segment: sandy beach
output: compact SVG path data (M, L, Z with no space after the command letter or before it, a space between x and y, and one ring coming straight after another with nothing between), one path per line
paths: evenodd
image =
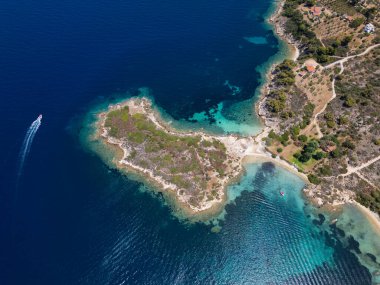
M368 221L372 226L374 230L374 232L375 230L380 237L380 219L379 215L373 212L369 209L367 208L355 201L352 201L351 204L352 204L366 217Z

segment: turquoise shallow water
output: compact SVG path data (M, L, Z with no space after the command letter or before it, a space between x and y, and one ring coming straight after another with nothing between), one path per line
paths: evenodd
M1 30L0 57L2 82L0 86L2 119L0 123L1 144L0 231L0 284L275 284L371 284L369 273L346 247L357 249L356 243L341 242L327 224L326 230L303 206L301 194L302 182L285 171L266 164L249 166L247 172L238 185L231 188L231 204L227 205L223 219L217 223L221 229L219 233L211 233L214 225L188 224L175 218L170 208L160 194L155 195L141 184L122 175L102 162L96 154L80 147L78 137L88 126L89 121L70 124L72 118L92 110L88 104L97 98L105 105L118 100L115 93L136 95L136 89L147 85L160 110L165 110L179 127L202 128L218 133L233 132L252 134L260 130L253 106L262 79L260 75L278 56L283 57L286 50L263 21L273 1L251 0L166 1L146 0L107 1L103 0L51 1L3 1L0 11ZM19 151L27 129L41 112L44 117L32 145L16 190ZM348 227L346 237L350 231L358 233L359 246L364 245L369 235ZM280 187L287 193L283 199L278 196ZM195 114L200 114L199 121L188 120ZM106 160L112 160L113 155L108 152ZM364 224L360 219L352 223ZM356 217L351 212L346 217Z
M328 213L323 215L305 201L302 191L305 185L299 177L270 163L246 165L246 172L238 183L230 186L228 190L228 204L221 215L211 221L210 225L193 225L188 228L185 224L181 224L206 246L215 247L222 251L222 256L213 251L208 253L210 259L201 261L199 274L193 273L199 282L215 282L219 284L227 284L231 282L242 284L258 280L256 284L371 284L370 272L378 271L378 266L363 254L358 254L357 247L367 248L365 252L378 256L376 249L377 237L368 224L363 223L363 216L353 208L346 208L336 226L332 226ZM102 156L106 163L112 167L113 155L102 145L93 140L88 146ZM197 231L202 228L210 233L216 229L220 232L212 234L224 245L217 245L207 236L200 235ZM93 109L94 114L109 104L104 102ZM363 236L355 225L360 224L367 233ZM171 119L173 125L187 127L165 115L163 117ZM197 252L194 256L184 262L194 262L192 258L198 259ZM88 116L87 127L93 120L93 116ZM146 193L154 193L148 188L141 188ZM216 264L212 263L215 258L223 259ZM83 133L85 140L92 130ZM123 99L122 95L118 98L113 103ZM280 196L280 192L285 192L285 197ZM361 243L354 247L357 240ZM370 268L369 272L362 264ZM168 206L166 201L160 200Z
M240 234L245 237L244 255L243 260L250 260L251 264L246 274L242 274L243 281L253 281L246 279L248 272L259 278L259 284L368 284L369 280L368 272L363 268L352 266L358 263L355 256L339 247L328 245L329 233L316 225L317 220L313 218L313 213L306 207L302 194L304 182L292 174L269 163L263 164L252 164L247 166L247 172L238 185L230 187L229 192L230 199L234 201L232 206L227 207L227 217L228 223L238 224L245 230ZM248 218L242 218L242 212L248 212ZM221 232L228 231L229 225L225 225ZM280 190L285 193L284 198L279 194Z
M86 258L86 271L79 271L69 266L71 277L75 279L79 277L82 283L104 282L110 284L125 282L132 284L340 284L370 284L370 273L358 263L357 258L339 243L328 242L335 237L316 225L317 221L305 206L301 190L305 184L299 178L288 172L269 163L248 165L245 174L238 184L232 185L228 191L231 203L226 206L223 217L217 223L220 228L219 233L212 233L211 229L213 225L181 223L175 218L160 195L155 195L148 189L125 179L117 173L110 172L104 177L106 186L111 181L107 188L94 195L79 224L86 223L96 234L92 237L91 246L97 248L97 258ZM85 247L79 249L78 254L85 255L90 250ZM284 197L280 196L279 191L286 192ZM110 217L118 217L110 222Z
M355 252L359 258L359 259L369 270L373 276L372 281L380 284L380 232L379 228L373 225L359 207L355 205L347 205L342 209L342 214L338 217L338 221L336 223L337 227L345 232L345 236L340 237L343 243L347 246L353 248L353 252Z

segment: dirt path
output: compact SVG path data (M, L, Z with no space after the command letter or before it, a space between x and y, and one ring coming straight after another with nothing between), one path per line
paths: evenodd
M366 182L371 186L376 189L377 187L378 189L378 187L365 177L359 172L356 172L356 173L360 178Z
M340 70L339 75L341 75L344 71L344 63L351 59L356 57L360 57L365 55L375 48L380 46L380 44L376 44L374 45L369 47L363 52L359 54L346 57L333 63L326 66L322 69L328 69L338 64L340 65ZM317 113L315 115L310 125L315 125L318 134L318 138L322 138L323 136L318 123L318 116L324 112L327 107L328 104L336 97L335 82L335 77L332 82L332 91L333 95L328 102L326 102L325 106Z
M372 164L379 160L380 160L380 155L373 159L368 161L357 167L353 167L348 165L347 170L347 172L338 176L343 177L347 176L353 173L357 173L360 170L367 167Z
M324 106L320 111L316 113L311 123L311 125L315 125L318 134L318 138L322 138L323 136L323 134L320 129L318 122L318 116L324 112L327 107L328 104L335 98L336 98L335 83L335 77L332 82L332 97L328 100ZM344 67L343 62L340 62L340 69L341 67L339 74L342 74L344 70Z
M342 64L353 58L358 57L364 56L365 55L371 51L373 49L380 46L380 44L376 44L374 45L369 47L363 52L359 54L345 57L340 60L339 60L324 67L324 69L328 69L332 67L333 67L338 64Z

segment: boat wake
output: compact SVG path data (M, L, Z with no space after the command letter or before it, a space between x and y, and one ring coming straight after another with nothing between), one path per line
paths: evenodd
M31 124L27 131L20 151L19 158L19 165L17 177L17 184L22 173L25 160L29 152L34 138L36 133L41 125L42 115L39 115L37 119Z

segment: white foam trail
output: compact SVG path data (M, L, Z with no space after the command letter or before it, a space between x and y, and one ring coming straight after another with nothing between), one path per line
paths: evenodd
M38 117L31 125L27 131L20 151L19 158L20 162L19 163L18 175L17 180L18 181L20 176L21 176L25 160L29 152L34 138L36 133L38 130L41 124L42 117Z

